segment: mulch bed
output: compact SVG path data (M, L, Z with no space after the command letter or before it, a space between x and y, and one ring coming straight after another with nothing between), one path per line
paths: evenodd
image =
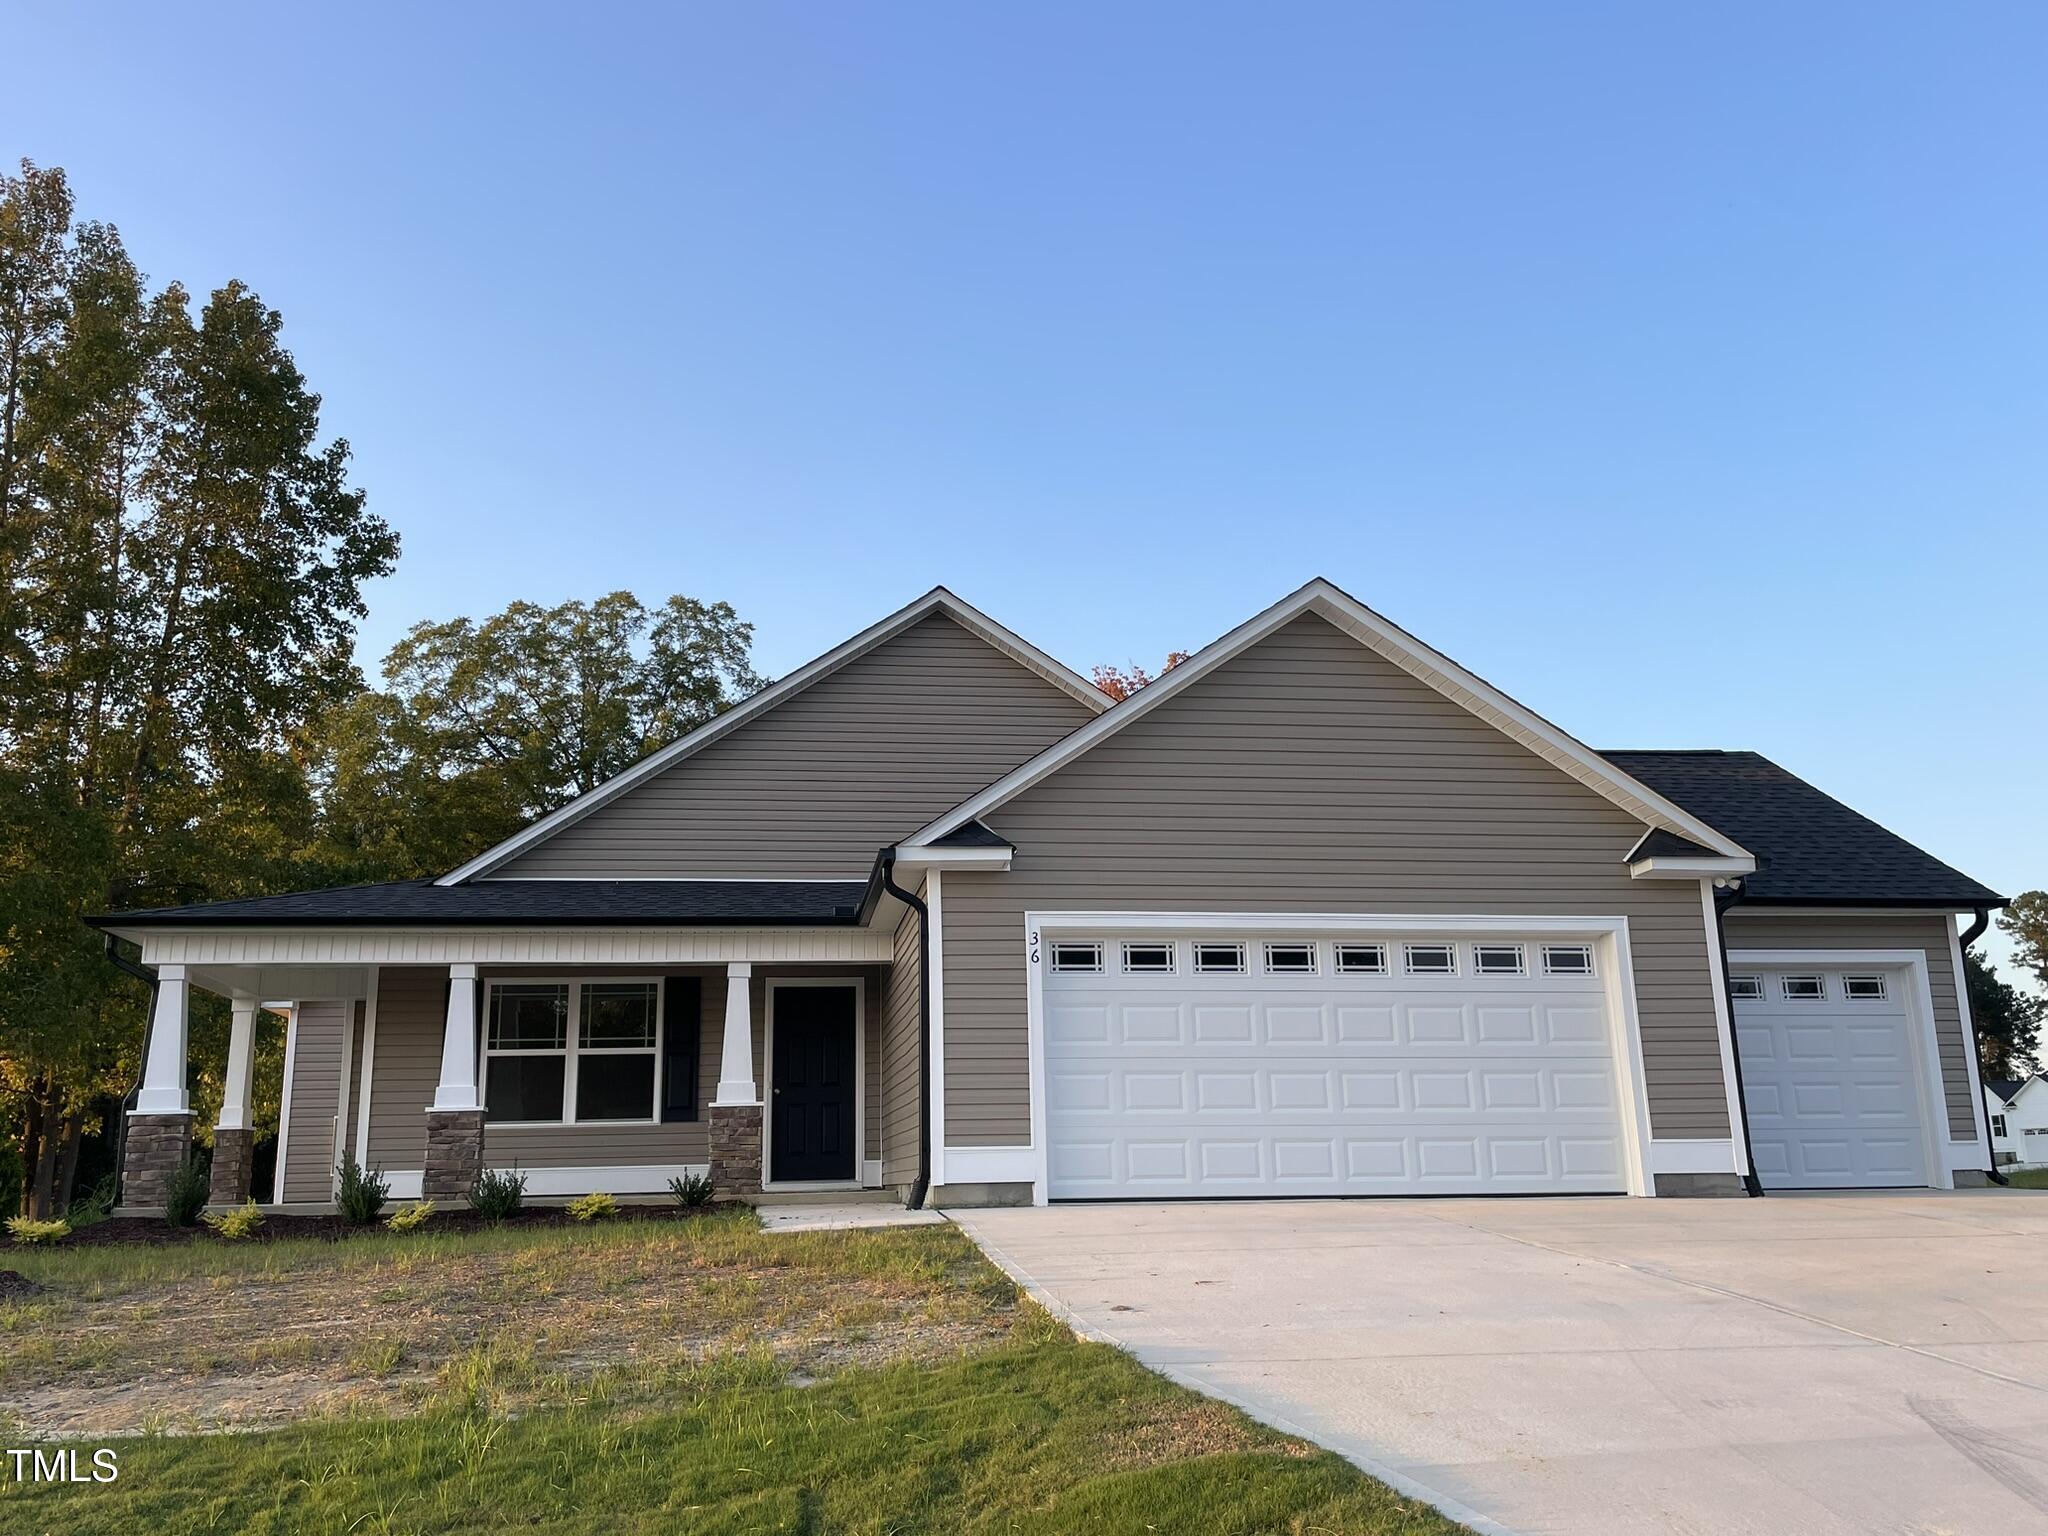
M177 1229L160 1217L116 1217L81 1228L62 1240L64 1246L173 1246L218 1239L205 1225ZM286 1239L343 1240L358 1233L383 1232L382 1220L367 1227L350 1227L336 1214L267 1214L261 1227L244 1242L266 1242ZM493 1226L544 1227L576 1224L560 1206L529 1206L495 1224L467 1208L438 1208L421 1231L439 1233L480 1231ZM739 1202L722 1202L687 1210L671 1205L622 1205L612 1221L643 1222L691 1221L705 1215L739 1208ZM10 1271L0 1271L0 1297L9 1294L5 1288L10 1277L24 1285L32 1284Z
M45 1288L10 1269L0 1269L0 1300L16 1300L38 1294Z

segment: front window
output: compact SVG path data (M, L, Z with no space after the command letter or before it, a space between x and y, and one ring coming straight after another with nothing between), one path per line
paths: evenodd
M485 1041L485 1101L488 1120L500 1123L646 1122L658 1118L660 985L657 981L491 983Z
M2006 1117L2002 1114L1991 1116L1991 1131L1994 1137L2004 1137L2008 1134Z
M603 983L581 987L579 1046L576 1056L576 1120L581 1121L643 1120L655 1118L656 1051L658 1022L658 983Z

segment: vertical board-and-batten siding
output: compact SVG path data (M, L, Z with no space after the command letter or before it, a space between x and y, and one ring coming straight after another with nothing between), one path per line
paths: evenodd
M686 1122L545 1126L520 1128L485 1126L485 1162L499 1167L596 1167L703 1163L708 1157L707 1123L702 1113L718 1084L727 978L724 968L681 967L659 972L700 978L699 1118ZM438 1079L447 987L446 968L386 967L380 970L378 1021L372 1075L370 1164L388 1170L414 1170L423 1165L427 1107L432 1103ZM769 980L814 979L826 973L859 978L866 996L866 1158L881 1156L880 1074L882 994L881 967L755 967L750 986L755 1076L765 1092L763 1047ZM646 968L580 968L545 971L547 978L658 974ZM484 968L483 981L532 979L542 972Z
M1023 915L1028 910L1217 910L1620 916L1629 919L1653 1133L1660 1138L1725 1138L1729 1129L1700 890L1696 881L1632 881L1622 860L1645 829L1630 815L1323 620L1305 615L1260 642L983 818L1019 850L1008 874L950 872L944 877L945 1119L947 1145L1022 1145L1030 1140Z
M1958 1000L1947 918L1938 916L1865 913L1813 914L1737 906L1723 921L1727 948L1733 950L1919 950L1925 953L1943 1078L1942 1087L1951 1140L1969 1140L1979 1135L1972 1107L1966 1040Z
M934 614L570 825L493 872L495 878L664 876L674 878L865 877L881 847L907 835L1092 717L1081 703L942 615Z
M921 1109L920 1008L922 937L919 915L913 911L905 913L895 932L895 958L886 975L883 992L880 1058L880 1101L885 1132L881 1145L884 1186L909 1185L916 1177L919 1162Z
M334 1136L344 1064L344 1038L349 1014L357 1005L343 1001L309 1001L296 1006L289 1125L281 1189L284 1202L327 1202L332 1198L336 1145Z

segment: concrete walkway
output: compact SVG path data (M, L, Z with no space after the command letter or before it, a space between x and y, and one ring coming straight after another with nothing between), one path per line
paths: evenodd
M808 1204L778 1204L756 1207L763 1231L788 1233L829 1230L851 1230L924 1225L942 1223L945 1218L934 1210L910 1210L893 1202L876 1201Z
M1002 1266L1083 1332L1121 1344L1157 1370L1323 1444L1482 1530L1584 1536L1864 1536L1884 1532L1973 1536L2048 1531L2048 1193L1988 1192L1776 1197L1755 1201L1586 1199L1067 1206L951 1213Z

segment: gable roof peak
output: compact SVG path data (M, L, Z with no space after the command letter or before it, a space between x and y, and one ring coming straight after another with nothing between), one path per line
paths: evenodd
M1093 684L941 585L933 588L836 647L762 689L435 881L438 886L459 885L488 873L570 825L637 784L715 742L789 698L891 640L931 614L939 611L999 652L1099 715L1113 702Z
M1748 852L1734 841L1631 776L1593 750L1359 601L1327 578L1316 576L1102 714L900 843L903 848L928 846L965 823L984 815L1142 715L1170 700L1228 661L1304 614L1315 614L1651 827L1666 830L1723 857L1748 858Z

